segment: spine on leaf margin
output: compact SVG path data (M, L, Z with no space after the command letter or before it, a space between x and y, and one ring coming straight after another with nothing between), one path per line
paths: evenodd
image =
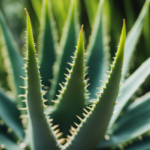
M120 82L122 74L122 69L124 58L124 50L126 34L125 25L125 19L123 22L123 27L119 45L117 53L113 63L111 66L111 71L107 72L110 74L107 76L108 80L109 81L105 82L105 87L101 87L103 91L98 93L97 100L94 102L92 102L92 107L87 107L89 110L84 109L86 114L84 114L84 119L78 117L81 122L79 125L75 124L77 125L77 129L73 128L71 137L69 137L68 141L65 145L65 147L69 150L85 149L88 150L94 149L103 136L106 130L113 112L115 101L117 97L119 92Z
M41 79L39 70L38 61L36 57L36 52L34 42L33 40L32 29L29 15L26 9L25 9L27 17L27 52L25 69L26 75L26 81L27 86L26 91L27 107L31 129L32 134L31 141L31 148L34 150L40 150L42 149L47 150L51 149L56 150L60 149L61 146L58 139L57 138L62 134L56 133L58 132L54 129L58 128L55 126L52 127L51 122L53 120L49 119L49 118L44 109L45 107L44 101L45 101L43 98L44 92L42 91L42 87L40 77Z

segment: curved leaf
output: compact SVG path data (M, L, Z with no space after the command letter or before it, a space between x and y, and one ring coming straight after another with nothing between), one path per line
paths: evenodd
M146 0L144 5L139 15L139 16L134 24L134 25L128 35L126 40L125 49L125 60L123 68L123 79L124 79L129 67L129 64L131 60L131 57L133 53L135 47L138 41L138 39L141 33L143 25L144 19L148 10L148 5L149 7L148 3L149 3L148 1L150 0Z
M147 93L147 94L141 97L134 102L130 105L128 106L127 110L122 118L121 118L116 122L116 126L114 130L112 135L110 135L110 139L108 140L104 140L104 139L99 143L97 147L99 148L110 147L115 147L120 144L125 143L127 143L137 138L143 134L149 131L150 131L150 93Z
M149 70L150 62L150 58L146 60L132 75L126 80L124 85L120 88L120 90L123 94L119 97L118 97L116 101L120 104L118 104L116 105L114 111L115 111L115 115L114 113L109 124L109 127L110 129L118 117L123 108L130 98L135 92L138 88L144 81L146 78L150 73L150 68Z

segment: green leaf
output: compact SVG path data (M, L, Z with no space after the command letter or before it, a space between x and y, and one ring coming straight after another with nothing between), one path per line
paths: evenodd
M24 106L21 100L22 99L17 97L20 93L24 94L25 91L18 86L23 85L24 85L24 81L19 77L21 76L25 76L25 74L22 68L23 66L23 61L21 56L18 50L14 44L14 41L12 36L9 30L8 29L7 25L1 12L0 10L0 19L1 23L0 26L2 30L2 33L4 37L5 41L6 51L3 51L3 53L7 53L7 58L4 59L8 59L6 61L10 60L9 61L10 63L7 62L7 64L10 64L10 66L7 66L7 69L12 71L10 72L9 72L13 78L12 83L13 81L13 90L15 91L15 95L17 100L18 105L23 106Z
M147 13L144 20L143 29L144 39L147 50L147 53L149 57L150 55L150 45L149 41L150 37L150 2L149 0L149 4Z
M124 149L127 150L148 150L150 147L150 136L145 136L147 137L143 137L142 140L138 140L137 142L133 143Z
M23 127L21 123L21 120L19 118L20 114L18 109L17 108L15 103L6 95L5 94L3 91L0 91L0 116L3 120L6 125L11 129L14 134L16 139L18 139L22 141L24 136Z
M146 78L150 73L150 68L149 70L150 62L150 58L146 60L132 75L126 80L124 85L120 88L120 90L123 94L119 97L117 98L116 102L120 104L118 104L116 105L114 111L115 111L115 115L114 113L109 124L109 129L113 127L112 126L118 117L123 108L128 101L138 88L144 81Z
M95 89L103 84L97 81L106 79L104 75L106 73L108 64L107 59L107 54L106 50L104 46L104 37L102 17L102 9L104 1L105 0L101 0L99 3L98 9L92 31L89 44L87 47L87 54L88 54L86 58L87 62L86 61L86 66L89 66L87 78L88 76L90 79L90 84L88 88L89 92L91 93L90 97L92 98L96 98L95 93L96 93L100 90L97 89Z
M39 55L40 73L42 77L42 83L45 87L46 86L50 87L50 83L49 79L52 79L53 77L53 70L52 70L54 63L56 59L56 49L57 45L56 41L56 34L54 26L54 22L51 10L51 6L48 0L44 0L42 10L41 24L41 28L39 42Z
M23 150L23 148L22 148L14 142L7 138L5 135L1 134L0 135L0 149L2 144L3 145L5 149L10 150ZM2 147L2 149L3 149L3 148Z
M70 73L66 75L66 83L65 81L64 85L60 84L61 88L62 88L59 95L58 94L58 99L55 101L53 102L58 102L54 105L55 109L50 116L53 118L54 118L54 124L58 124L60 125L59 129L62 131L65 136L68 134L69 134L69 129L72 124L73 126L73 122L76 121L78 124L79 122L79 121L76 117L76 115L81 115L83 111L83 109L85 105L86 96L85 94L86 90L85 86L87 81L84 80L84 73L85 69L84 62L84 53L83 34L83 27L82 25L78 41L77 49L76 50L75 55L71 64L70 64L72 67L72 69L67 72Z
M71 1L70 7L69 11L68 16L64 30L61 41L60 46L61 49L60 50L57 58L57 62L55 63L54 70L54 77L52 81L52 85L50 91L50 95L49 100L51 100L55 99L57 94L58 94L58 90L60 90L61 89L59 85L62 81L65 82L63 74L68 72L66 71L67 63L68 62L72 63L72 58L69 56L73 56L72 55L75 49L75 47L73 46L77 45L78 29L78 25L76 17L75 2L76 1Z
M34 1L36 0L31 0L31 2L37 17L40 22L41 12L41 10L42 6L41 8L42 2L43 1L39 0Z
M125 142L129 140L137 137L146 132L150 130L150 113L149 115L150 109L150 92L138 99L134 102L128 106L127 111L126 110L125 115L116 122L116 126L114 132L117 136ZM131 124L130 125L130 126L127 125Z
M129 63L130 63L133 52L137 43L142 30L143 25L145 16L146 16L148 9L149 4L148 6L149 1L148 3L149 0L146 0L144 5L139 15L139 16L134 24L134 25L128 35L127 38L125 46L125 60L123 68L123 79L124 79L129 67Z
M62 35L64 26L67 18L69 7L71 3L71 0L67 1L69 0L65 1L67 0L63 1L65 0L57 0L53 1L55 0L50 0L50 1L52 5L52 9L56 22L59 33L59 37L63 36Z
M25 67L26 71L27 79L27 89L26 94L28 111L31 125L32 136L31 139L31 148L34 150L42 150L40 149L49 150L49 149L58 150L60 146L60 145L58 142L56 137L55 136L53 129L50 124L48 119L48 115L46 113L44 109L45 107L43 96L43 92L41 86L40 80L40 76L38 64L37 60L36 55L35 47L33 39L32 30L30 19L29 15L26 9L25 9L27 17L27 54L26 58L27 62ZM56 143L54 142L55 140L56 142Z
M150 92L145 95L141 97L134 102L128 106L127 111L123 112L125 113L116 123L116 125L112 135L110 135L110 140L105 140L101 141L97 147L99 148L110 147L116 146L123 143L127 143L132 141L132 140L136 139L143 134L149 131L150 131L150 114L149 116L150 108Z
M109 123L109 121L113 112L115 100L116 100L119 91L119 87L122 73L122 68L124 56L124 50L126 33L125 28L125 22L124 20L123 27L120 42L117 53L112 66L111 67L112 70L109 73L108 80L106 83L105 87L101 87L103 91L99 93L96 101L91 103L93 104L91 108L89 106L90 112L87 112L87 110L85 110L86 114L84 119L79 118L81 122L75 130L76 131L72 131L73 135L65 146L68 147L67 150L71 150L84 149L89 150L94 149L96 145L103 136L106 130ZM99 95L101 93L100 97Z
M99 2L95 0L91 1L84 0L85 5L88 17L90 25L92 28L95 18L96 15L95 15L97 11L98 3Z

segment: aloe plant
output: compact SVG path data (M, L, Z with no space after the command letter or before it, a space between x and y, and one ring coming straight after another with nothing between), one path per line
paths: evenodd
M34 150L39 150L43 149L48 150L71 150L84 149L89 150L93 149L118 148L136 149L140 148L144 150L150 147L149 140L149 136L150 126L149 122L150 116L148 112L150 111L150 94L148 93L129 105L128 102L131 97L144 81L150 73L149 67L150 63L150 57L131 75L126 80L125 78L134 48L137 42L143 26L145 16L147 16L150 3L149 0L146 1L137 20L126 39L126 33L125 20L123 20L123 25L117 52L109 72L108 69L108 51L106 51L106 44L108 44L105 40L106 34L104 31L104 24L103 17L107 15L103 8L108 7L108 1L106 5L104 0L100 0L93 24L91 18L92 31L88 46L85 51L84 44L84 37L83 24L79 32L78 12L76 1L71 1L69 11L63 33L59 44L55 25L50 3L48 0L44 0L42 8L40 34L38 42L38 52L36 51L33 36L31 21L27 10L25 9L27 21L26 42L26 52L23 61L14 43L12 36L8 28L1 12L0 13L0 29L1 45L3 46L2 53L5 63L9 71L9 76L10 86L13 90L15 94L14 98L9 97L0 89L0 149L17 150L29 149ZM137 144L137 139L143 137L143 141ZM119 117L122 111L124 112L124 117ZM127 146L130 142L134 142L131 146ZM119 91L124 92L121 96ZM126 83L122 86L122 82Z

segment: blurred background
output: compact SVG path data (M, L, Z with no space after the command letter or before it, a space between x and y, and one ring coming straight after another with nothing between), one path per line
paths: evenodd
M41 12L42 0L0 0L0 9L4 15L8 25L11 31L19 49L20 49L21 54L24 50L25 41L26 19L24 8L27 8L31 18L35 43L37 44L37 40L39 35L39 31L41 16ZM107 0L104 6L104 11L106 15L106 22L108 38L108 45L111 57L110 58L110 62L114 56L116 52L122 26L123 19L127 20L126 21L127 34L128 34L135 22L144 4L145 0ZM129 71L128 76L142 64L150 55L150 8L147 15L145 18L143 28L141 33L132 58ZM78 4L78 17L80 25L84 24L85 38L85 49L87 45L97 9L98 4L100 0L77 0ZM59 39L58 40L60 41L63 30L64 25L66 20L70 4L70 0L50 0L51 2L53 15L55 20ZM7 72L3 65L3 59L0 54L0 86L6 90L10 90L9 89L7 82ZM135 95L138 96L142 95L150 90L150 77L148 77L144 83L138 91L137 91ZM1 43L0 48L1 50Z

